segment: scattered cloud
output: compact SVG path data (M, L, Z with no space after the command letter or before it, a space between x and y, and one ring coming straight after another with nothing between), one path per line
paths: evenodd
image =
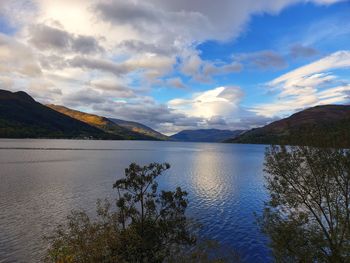
M335 75L328 72L338 69L350 69L350 51L339 51L314 62L296 69L281 76L266 84L268 88L278 92L277 98L273 102L257 105L250 110L262 116L272 117L283 114L287 114L300 109L317 105L337 103L343 103L347 101L349 90L350 92L350 81L340 79Z
M182 78L176 77L174 78L170 78L166 80L166 84L172 87L179 88L179 89L183 89L187 88L186 86L181 79Z
M130 88L124 83L114 78L105 78L101 79L97 79L90 81L89 86L97 90L104 92L103 97L107 95L117 99L134 98L141 94L136 94L136 90Z
M98 70L108 72L116 75L119 76L123 74L125 74L130 71L129 70L125 65L119 64L109 60L91 57L81 56L75 56L75 57L67 61L69 66L79 68L93 70Z
M270 82L270 86L275 86L290 81L314 74L326 71L342 68L350 68L350 51L344 50L342 51L338 51L317 61L301 67L294 70L277 78Z
M189 54L183 57L182 62L180 67L180 71L186 76L190 76L194 80L198 82L211 82L213 76L220 75L240 72L244 68L241 64L233 61L229 63L225 63L221 61L214 61L202 60L198 53L199 52L189 52Z
M179 50L174 46L163 46L156 43L145 43L144 41L138 40L128 39L130 40L125 40L116 46L123 51L139 54L146 53L161 55L167 56L176 54Z
M103 48L99 45L97 40L91 36L75 35L67 32L62 29L54 27L49 26L44 24L37 24L29 28L30 37L29 42L38 49L43 50L55 50L61 52L73 52L85 54L94 53L103 51Z
M262 51L254 52L237 54L233 56L234 60L235 60L245 65L245 67L253 69L265 70L274 69L282 69L286 67L287 63L283 56L276 52L271 50L264 50Z
M305 58L312 57L318 54L318 51L314 48L307 46L306 46L299 44L295 44L290 47L290 56L294 58Z

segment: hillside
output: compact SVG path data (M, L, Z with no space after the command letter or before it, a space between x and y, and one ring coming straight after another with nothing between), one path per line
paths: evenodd
M104 117L75 110L67 108L63 106L51 104L47 106L56 111L86 123L97 128L102 130L107 133L119 136L124 139L129 140L158 140L157 137L146 134L129 129L117 124L109 119Z
M241 143L264 144L277 144L300 145L338 146L341 147L350 147L350 105L324 105L310 108L294 114L287 118L276 121L263 127L250 130L235 138L226 141L226 142Z
M209 129L199 129L197 130L184 130L178 133L171 136L169 137L173 140L177 141L196 142L221 142L230 138L236 137L244 131L240 130L233 131L229 130Z
M128 121L114 118L110 118L108 119L120 126L135 132L139 133L156 138L160 140L169 140L169 137L161 133L154 130L147 126L137 122Z
M4 90L0 90L0 137L3 138L93 138L104 139L106 138L121 139L121 137L115 135L111 136L101 130L87 124L55 111L37 102L25 92L12 92Z

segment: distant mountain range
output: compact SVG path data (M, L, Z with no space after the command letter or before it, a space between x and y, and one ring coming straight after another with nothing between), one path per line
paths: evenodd
M233 138L239 135L245 131L241 130L232 131L230 130L208 129L200 129L196 130L184 130L169 137L175 141L196 142L221 142L228 139Z
M0 138L71 138L125 140L166 140L196 142L217 142L265 144L308 145L343 147L350 148L350 105L326 105L313 107L294 114L289 117L269 124L263 127L246 131L238 130L234 131L213 129L185 130L169 137L162 134L140 123L95 115L78 111L57 105L43 105L37 102L33 98L23 91L15 92L0 90Z
M332 146L337 147L350 147L350 105L323 105L310 108L291 115L290 117L273 122L263 127L250 130L235 138L226 141L226 142L239 143L264 144L275 144L298 145Z
M138 131L119 125L107 118L70 109L62 106L54 105L43 105L37 102L30 96L26 93L21 91L17 92L12 92L4 90L0 90L0 138L71 138L94 139L128 140L160 140L160 137L167 138L166 136L162 137L161 134L156 132L144 125L136 123L133 124L144 128ZM158 136L151 136L152 131ZM151 131L146 134L143 130Z

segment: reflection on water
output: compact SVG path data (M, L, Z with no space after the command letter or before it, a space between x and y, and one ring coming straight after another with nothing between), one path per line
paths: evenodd
M203 150L195 155L193 159L192 178L193 182L192 184L198 198L206 202L215 203L221 203L227 194L228 188L222 173L222 168L219 168L222 164L219 156L214 152ZM234 186L232 185L230 191L234 190ZM234 162L234 160L231 161Z
M204 227L203 234L210 238L215 238L239 250L246 262L269 262L266 239L257 229L253 212L260 212L266 196L263 187L262 167L264 146L197 143L117 141L32 140L0 140L0 262L38 262L47 246L41 237L45 234L49 234L57 224L62 223L71 209L83 208L91 212L95 209L96 198L114 197L112 185L116 178L121 176L131 161L145 164L151 162L169 162L172 167L159 182L160 188L169 189L180 186L189 193L190 205L188 211L190 215L200 220Z

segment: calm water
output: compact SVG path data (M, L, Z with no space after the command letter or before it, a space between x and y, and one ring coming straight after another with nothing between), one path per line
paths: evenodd
M115 197L112 187L113 182L123 174L123 170L133 161L142 164L168 161L173 166L160 181L160 188L165 189L173 189L177 186L181 186L189 193L190 205L188 210L190 215L200 220L204 226L204 232L207 237L218 240L233 247L241 253L245 262L269 262L269 252L266 246L267 239L256 228L253 212L261 212L263 202L267 196L264 190L262 168L265 147L257 145L243 145L198 143L119 141L38 140L37 140L0 140L0 262L39 262L47 246L41 237L51 232L56 225L62 222L72 209L84 209L94 211L96 198Z

